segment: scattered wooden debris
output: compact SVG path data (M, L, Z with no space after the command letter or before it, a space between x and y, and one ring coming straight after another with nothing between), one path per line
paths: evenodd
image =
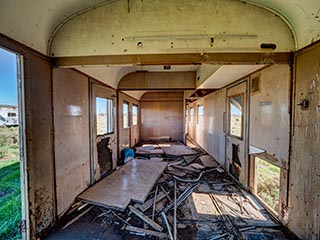
M94 220L105 221L122 230L124 234L130 234L174 240L179 239L196 239L187 233L187 238L182 235L182 231L206 231L199 228L205 226L207 230L206 235L196 236L197 239L215 240L220 239L246 239L244 234L261 233L267 229L272 232L274 227L278 228L282 226L267 215L265 209L248 193L238 187L236 183L212 157L202 152L186 156L179 155L179 151L185 149L182 144L171 145L171 143L144 145L136 150L146 159L142 160L146 165L151 162L155 164L162 164L164 159L167 168L150 188L144 200L128 203L129 207L117 212L110 210L99 215ZM150 158L153 153L160 153L161 148L166 148L167 154ZM177 155L167 155L171 151L176 151ZM125 195L133 195L128 191ZM120 190L117 194L124 195ZM152 171L153 166L149 169Z
M170 227L170 226L167 219L166 214L163 212L161 212L161 215L166 226L168 231L169 238L170 240L174 240Z
M76 221L91 210L93 206L91 206L85 210L71 220L67 223L65 225L61 230L62 231L68 227L73 223Z
M137 206L137 208L143 212L144 212L150 208L153 204L154 200L154 198L151 198L145 202L141 205ZM156 202L160 201L164 198L166 197L166 193L165 193L161 191L157 194L155 200L156 198Z
M133 234L141 236L154 236L159 238L160 239L167 239L167 234L150 230L142 228L135 227L131 226L127 226L124 228L132 234Z
M163 229L162 227L151 219L135 208L133 206L129 206L130 211L136 215L138 217L149 225L156 230L161 232Z

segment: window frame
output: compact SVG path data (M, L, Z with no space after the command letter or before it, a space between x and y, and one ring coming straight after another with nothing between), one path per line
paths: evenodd
M244 93L238 93L240 94L236 94L229 96L228 97L228 132L228 136L241 140L243 140L244 130ZM241 108L242 106L241 113L241 131L240 136L235 135L231 133L231 115L231 103L230 99L238 96L241 96L242 101L241 102Z
M253 170L254 170L253 174L253 178L252 187L253 193L257 199L261 202L263 206L269 210L273 215L277 217L278 216L278 212L279 210L280 212L280 206L279 206L281 199L281 193L282 189L281 182L281 177L283 173L282 171L283 171L282 167L277 164L276 163L271 161L266 157L263 155L259 154L256 154L252 155L253 159L253 163L254 165ZM259 184L258 176L258 172L259 168L258 164L259 160L257 159L259 159L267 163L268 164L273 166L279 168L279 194L277 202L279 208L278 211L277 210L271 207L263 197L258 194L258 182Z
M122 119L123 117L122 125L123 129L127 129L130 128L130 112L129 107L130 109L130 103L127 101L123 101L122 108ZM127 105L127 125L125 125L126 121L125 123L125 111L124 106Z
M138 125L139 121L139 117L137 116L139 116L138 112L139 110L139 106L136 104L132 104L132 126L134 126ZM136 108L136 121L134 121L134 119L135 113L134 108Z
M202 125L203 124L204 116L204 106L203 104L199 104L198 106L197 104L197 123L198 125ZM201 121L200 120L199 108L202 108Z
M190 113L189 115L190 117L189 122L192 126L194 123L194 107L190 107L189 111L190 109Z
M115 126L114 121L115 121L114 112L114 100L110 98L108 98L96 96L95 99L95 116L96 120L95 123L96 133L97 137L102 136L113 134L114 134L115 130ZM98 131L98 120L97 115L98 117L97 104L97 99L102 99L106 100L106 131L103 133L99 134ZM112 117L108 119L108 115Z

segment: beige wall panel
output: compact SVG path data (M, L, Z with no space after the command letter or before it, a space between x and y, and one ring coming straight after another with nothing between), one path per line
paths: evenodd
M189 116L188 129L189 130L188 134L204 149L212 156L221 164L224 165L225 163L225 134L223 130L223 120L224 113L226 110L226 89L222 89L210 94L193 103L188 105L188 112ZM204 108L204 119L203 123L197 123L197 113L198 115L197 106L202 104ZM192 106L194 109L194 116L193 125L191 125L190 120L190 109Z
M147 140L151 137L155 137L170 136L171 140L178 141L183 141L183 119L184 115L183 110L183 92L175 93L154 93L150 92L152 93L147 93L142 96L140 104L141 108L141 139Z
M119 154L124 148L129 147L133 147L140 139L140 106L139 101L127 95L120 92L119 93L118 103L119 119ZM123 105L124 101L128 102L129 104L129 112L131 117L130 120L130 128L123 129ZM137 105L138 107L138 124L134 126L132 126L132 108L133 104Z
M59 215L65 211L72 203L77 195L90 185L90 150L89 145L90 141L89 136L89 114L88 110L89 104L88 93L88 78L75 71L68 69L53 69L53 94L55 141L56 186L57 196L57 210Z
M319 149L320 143L320 68L320 45L319 43L298 55L296 61L296 80L295 103L293 134L293 148L292 159L290 167L290 198L289 202L290 212L288 227L303 239L320 239L320 233L320 153ZM302 99L309 99L309 109L303 110L298 105Z
M290 115L289 111L290 105L289 98L290 100L290 76L291 74L289 65L274 65L265 69L260 72L261 76L260 80L261 86L261 91L253 94L251 94L250 103L250 145L263 149L267 152L275 157L281 162L280 166L285 166L286 169L288 165L289 155L290 121Z
M31 238L34 239L42 234L53 222L55 218L55 204L54 171L53 148L53 143L52 98L51 73L51 67L48 60L38 55L31 52L24 57L25 102L26 116L26 135L27 167L28 175L29 197L30 223Z

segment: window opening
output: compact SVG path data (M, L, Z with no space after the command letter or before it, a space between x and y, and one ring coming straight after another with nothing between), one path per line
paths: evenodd
M129 116L129 104L128 102L124 102L123 105L123 128L128 128L130 127Z
M97 135L103 135L113 133L114 129L113 118L113 101L110 99L96 97L96 123Z
M203 124L203 117L204 111L203 113L204 109L203 111L204 108L203 105L198 105L198 109L197 120L197 124Z
M194 117L194 110L192 106L190 109L190 124L193 125Z
M243 95L237 95L235 96L229 97L229 134L238 138L242 138L243 132Z
M132 108L132 125L134 126L138 124L138 107L137 105L133 105Z
M255 181L256 188L255 186L257 196L262 199L262 201L276 212L280 211L279 210L280 183L280 175L281 171L280 167L276 166L261 158L255 156L255 166L256 164L255 173L255 177L256 183Z
M21 115L22 111L22 99L21 97L23 82L21 78L20 60L20 56L16 54L0 48L0 239L20 239L25 237L25 230L22 234L18 226L26 221L21 221L27 217L26 204L25 186L21 184L25 182L24 174L25 162L23 148L24 139L23 138L23 119Z

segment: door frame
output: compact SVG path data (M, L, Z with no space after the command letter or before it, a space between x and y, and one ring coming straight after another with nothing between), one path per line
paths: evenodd
M226 106L225 129L225 163L228 164L227 154L228 148L227 150L228 142L228 137L234 138L244 142L244 161L245 165L242 169L243 173L243 182L241 182L237 179L229 172L229 175L235 180L246 188L248 188L249 184L249 147L249 135L250 113L250 96L249 92L250 80L250 76L247 76L233 83L226 87ZM243 100L244 105L244 112L242 125L243 129L242 135L242 139L235 136L231 136L229 133L230 129L229 122L230 118L229 107L229 101L228 90L240 85L245 83L245 92L238 93L245 97ZM237 93L233 96L238 95Z

